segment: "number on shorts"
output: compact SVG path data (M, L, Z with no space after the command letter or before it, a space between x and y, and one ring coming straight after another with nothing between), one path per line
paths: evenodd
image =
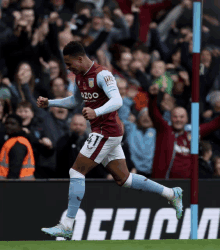
M94 147L97 142L99 138L99 136L96 136L96 139L93 145Z
M96 140L94 142L92 147L90 148L89 145L92 141L92 136L94 135L91 135L87 140L88 142L88 146L87 144L88 149L90 149L96 145L97 141L98 143L99 136L96 136Z
M94 135L91 135L87 140L88 144L90 144L92 140L92 136Z

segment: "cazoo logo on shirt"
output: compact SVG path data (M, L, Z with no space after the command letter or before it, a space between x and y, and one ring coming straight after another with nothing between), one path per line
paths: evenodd
M81 95L84 100L86 100L97 99L99 96L100 95L96 92L91 93L87 92L81 92Z

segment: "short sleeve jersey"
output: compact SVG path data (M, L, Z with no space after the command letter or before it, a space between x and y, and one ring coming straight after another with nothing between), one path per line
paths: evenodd
M109 99L108 97L100 86L106 84L110 88L114 83L115 85L115 80L112 74L104 67L95 63L94 63L90 70L84 75L81 74L77 75L75 80L78 87L81 93L81 95L85 103L85 107L89 107L93 109L99 108L105 104ZM115 111L110 113L102 115L90 121L92 132L100 133L106 137L117 137L123 135L123 128L120 120L117 111Z

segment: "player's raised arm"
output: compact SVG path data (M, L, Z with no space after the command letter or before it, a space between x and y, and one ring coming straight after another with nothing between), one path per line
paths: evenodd
M48 98L45 98L40 96L37 100L37 103L38 107L44 108L49 107L58 107L63 108L70 109L74 108L75 104L75 100L74 96L70 96L65 98L60 99L48 100Z
M105 93L109 99L109 101L107 102L102 106L94 110L96 114L96 116L99 116L116 111L117 110L123 105L123 101L118 89L117 84L115 78L110 71L106 70L102 70L97 76L97 83L100 88L102 88Z

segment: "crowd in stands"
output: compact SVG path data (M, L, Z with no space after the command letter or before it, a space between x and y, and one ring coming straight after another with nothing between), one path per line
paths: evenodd
M71 41L79 41L84 45L87 55L94 61L104 66L114 74L124 104L118 111L125 132L122 143L129 171L141 174L147 177L167 179L190 178L192 168L190 151L191 131L191 100L193 35L192 30L192 0L76 0L2 0L0 12L0 178L29 178L34 179L69 178L69 170L77 156L90 131L89 122L85 120L81 113L84 105L81 95L74 82L75 75L67 70L63 60L62 49ZM199 157L199 178L219 178L220 174L220 23L218 16L212 15L204 10L203 16L200 75L200 134ZM43 109L37 108L36 99L41 96L51 99L68 97L73 94L77 105L71 110L54 107ZM101 164L87 174L86 178L102 178L113 179Z

